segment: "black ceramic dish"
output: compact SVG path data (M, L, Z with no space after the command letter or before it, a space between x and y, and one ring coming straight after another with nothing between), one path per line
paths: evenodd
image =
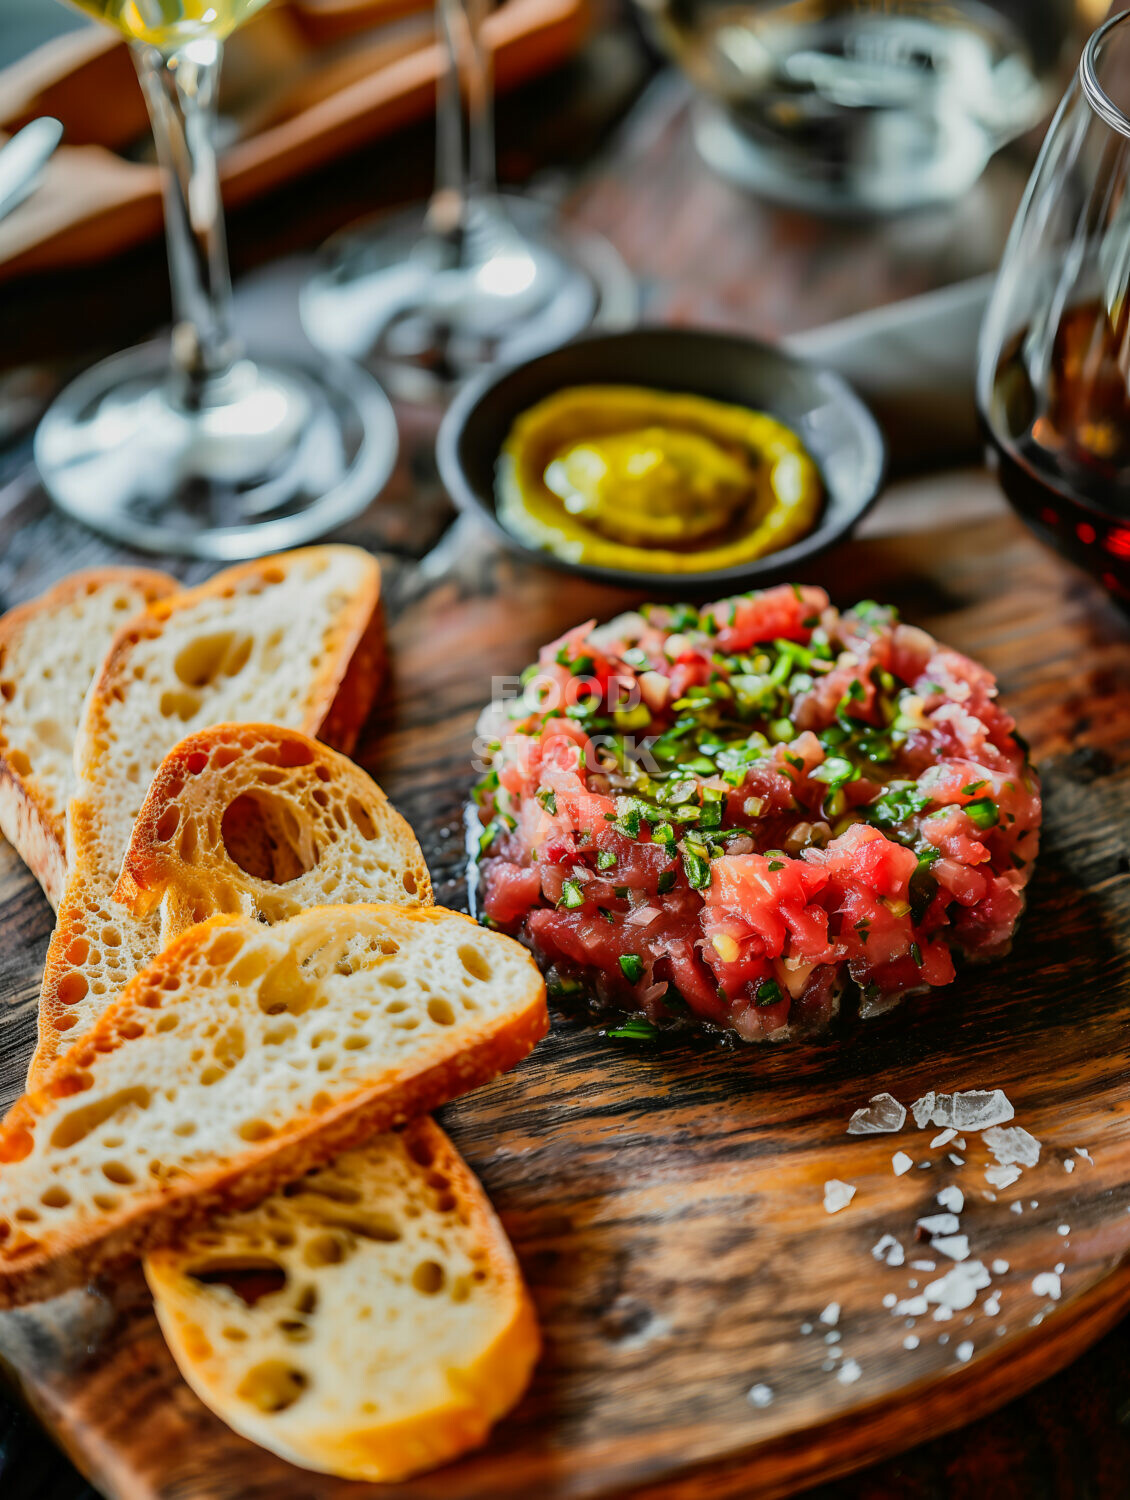
M455 397L437 436L437 463L445 487L462 510L480 513L509 546L547 565L602 581L669 595L717 593L788 578L804 564L846 537L879 495L886 471L886 445L878 423L844 379L763 342L714 332L658 327L585 337L515 367L486 373ZM522 542L501 525L495 510L495 467L502 445L516 417L543 398L564 387L591 384L632 384L700 395L769 412L796 431L821 469L826 498L816 527L798 542L755 562L724 569L677 575L568 562Z

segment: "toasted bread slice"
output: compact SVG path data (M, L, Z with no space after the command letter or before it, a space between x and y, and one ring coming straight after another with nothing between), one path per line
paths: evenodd
M540 1349L536 1318L507 1239L479 1185L438 1127L423 1117L297 1181L255 1209L217 1219L185 1245L152 1253L144 1266L163 1331L181 1371L201 1399L239 1433L303 1467L368 1481L392 1481L447 1461L484 1441L491 1424L522 1395Z
M524 1391L539 1349L536 1319L508 1241L476 1180L438 1126L425 1116L399 1132L385 1132L248 1211L182 1229L173 1244L146 1257L144 1264L159 1320L182 1375L209 1407L235 1430L297 1464L360 1479L390 1480L448 1460L483 1441L490 1426ZM345 757L293 730L247 724L218 726L187 737L163 760L135 825L115 897L141 916L161 905L163 948L191 924L219 911L239 912L273 924L321 902L396 901L427 906L432 898L427 868L413 834L369 777Z
M39 1087L18 1101L0 1127L0 1305L52 1296L125 1259L172 1239L178 1222L250 1205L331 1157L475 1087L525 1056L548 1027L544 981L524 947L446 909L376 904L314 908L272 928L243 917L215 917L183 934L107 1009L86 1036L45 1072Z
M153 602L173 594L179 586L174 578L153 570L125 567L86 570L72 575L42 595L0 617L0 829L35 876L54 908L58 905L66 879L65 808L74 787L74 743L84 702L96 672L121 626Z
M382 901L422 906L431 902L431 886L426 864L412 830L369 776L347 758L299 732L269 725L225 724L190 735L171 751L158 769L136 821L113 898L141 918L161 906L161 948L193 924L217 913L242 913L273 924L314 905Z
M60 1049L88 1029L100 1012L159 951L159 918L137 920L111 899L137 814L161 759L187 732L232 719L266 720L301 729L346 749L352 746L376 689L380 670L379 569L370 555L351 547L327 546L306 549L225 570L202 586L156 603L119 633L90 691L74 748L78 785L67 812L68 876L46 962L39 1014L39 1042L28 1077L37 1079Z

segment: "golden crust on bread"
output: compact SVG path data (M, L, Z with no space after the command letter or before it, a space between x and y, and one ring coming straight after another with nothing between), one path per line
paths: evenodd
M484 1441L490 1427L522 1395L539 1352L538 1324L509 1243L480 1185L438 1126L425 1117L341 1156L250 1211L222 1217L146 1259L145 1269L163 1331L183 1374L200 1398L236 1431L298 1465L361 1480L393 1481L448 1461Z
M87 1029L124 986L160 950L157 918L134 919L111 899L137 813L162 758L187 732L239 717L276 722L313 734L329 733L341 747L354 743L377 685L379 668L379 566L357 548L328 546L305 549L228 569L200 586L155 603L119 633L91 689L74 749L79 786L68 808L68 876L45 966L39 1013L39 1042L28 1077L37 1079L60 1049Z
M53 907L57 907L66 879L65 809L73 784L73 747L84 701L100 664L118 630L137 613L178 589L177 581L163 572L135 567L105 567L76 572L37 598L7 612L0 620L0 829L40 884Z
M50 1067L0 1124L0 1304L11 1305L56 1294L172 1238L179 1222L197 1221L216 1211L248 1206L337 1154L466 1092L520 1061L548 1030L544 980L524 947L446 909L373 904L314 908L272 928L245 917L216 917L189 930L133 981L76 1045Z
M419 906L432 901L428 869L412 830L372 779L344 756L302 733L271 725L240 723L213 726L181 740L160 765L135 823L113 899L142 919L161 906L161 947L194 923L217 913L241 913L274 923L310 906L384 900Z

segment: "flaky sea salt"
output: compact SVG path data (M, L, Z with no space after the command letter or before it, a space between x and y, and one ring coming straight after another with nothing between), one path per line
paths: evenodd
M924 1301L943 1306L952 1311L963 1311L974 1304L976 1293L990 1286L991 1278L983 1263L976 1261L966 1261L956 1265L942 1277L925 1287Z
M839 1369L837 1379L844 1384L852 1384L859 1380L861 1373L861 1367L855 1359L847 1359Z
M920 1340L917 1335L909 1334L903 1340L903 1347L908 1350L913 1350L919 1347Z
M830 1327L835 1327L839 1320L841 1309L839 1302L833 1301L827 1305L819 1315L819 1321Z
M1064 1171L1068 1173L1073 1172L1075 1165L1075 1158L1067 1158L1062 1163Z
M1057 1234L1063 1237L1067 1237L1071 1232L1069 1224L1060 1224L1057 1228Z
M955 1214L960 1214L964 1206L964 1196L961 1189L953 1184L942 1189L936 1196L936 1200L941 1207Z
M972 1090L951 1094L929 1094L912 1106L916 1121L921 1129L928 1122L944 1130L951 1129L956 1133L962 1131L980 1131L1004 1124L1014 1118L1014 1107L1001 1090ZM925 1107L928 1099L930 1103L929 1111Z
M1041 1143L1022 1127L1017 1126L1009 1128L995 1128L984 1131L983 1140L998 1163L1005 1165L1014 1163L1026 1167L1036 1166L1040 1157Z
M968 1236L960 1233L935 1238L931 1240L931 1248L956 1261L963 1261L967 1259L970 1253Z
M758 1408L766 1408L772 1403L774 1394L772 1388L765 1384L759 1383L751 1387L747 1394L748 1399L752 1405Z
M1065 1270L1065 1263L1061 1261L1054 1266L1054 1272L1058 1275L1062 1275Z
M893 1292L883 1295L882 1302L883 1307L889 1310L895 1306L898 1299Z
M823 1204L825 1211L830 1214L840 1211L851 1202L856 1193L856 1187L836 1179L825 1181Z
M905 1152L900 1151L893 1154L892 1159L892 1168L896 1176L902 1176L913 1167L913 1159Z
M901 1266L904 1262L905 1256L902 1244L892 1234L884 1234L872 1248L873 1257L891 1267Z
M994 1317L998 1315L1000 1308L1000 1294L995 1292L983 1300L982 1307L987 1316Z
M942 1235L956 1233L959 1228L960 1222L956 1213L946 1212L925 1217L917 1220L917 1225L928 1235Z
M991 1266L991 1270L993 1274L998 1276L1006 1274L1009 1270L1009 1261L1000 1258L992 1260Z
M1015 1164L999 1165L988 1166L985 1170L985 1177L992 1187L1002 1190L1016 1181L1021 1176L1021 1168Z
M1092 1156L1087 1148L1075 1147L1074 1151L1077 1156L1085 1160L1092 1165L1094 1164Z
M810 1335L813 1330L813 1324L810 1322L805 1322L800 1325L800 1328L802 1335Z
M947 1159L956 1166L963 1166L965 1163L965 1158L954 1152L947 1153Z
M951 1128L941 1132L930 1141L930 1146L932 1150L947 1145L956 1138L957 1132Z
M936 1264L934 1261L925 1259L918 1259L909 1263L912 1269L924 1271L932 1271L936 1269Z
M930 1122L937 1094L932 1090L911 1104L911 1113L919 1130L923 1128Z
M906 1118L906 1108L888 1093L884 1092L871 1097L869 1105L854 1112L847 1127L847 1134L854 1135L895 1132L902 1129Z
M1058 1300L1061 1295L1061 1283L1059 1275L1052 1272L1043 1272L1034 1277L1031 1285L1033 1293L1039 1297L1047 1297L1053 1300Z
M839 1331L835 1330L830 1330L824 1337L825 1344L830 1346L839 1343L842 1337Z
M974 1351L974 1344L970 1341L966 1340L959 1344L955 1352L958 1360L962 1362L966 1362L971 1358Z
M1019 1201L1015 1201L1010 1206L1010 1211L1015 1214L1021 1214L1023 1211L1023 1206Z
M924 1315L928 1310L928 1304L925 1296L920 1294L898 1302L894 1310L897 1316L916 1317Z

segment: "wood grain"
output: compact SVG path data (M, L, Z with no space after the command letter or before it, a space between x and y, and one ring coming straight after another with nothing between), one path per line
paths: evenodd
M1072 1358L1130 1304L1130 1278L1114 1269L1130 1238L1130 1118L1126 1106L1130 881L1122 818L1130 728L1130 646L1123 621L1087 582L1046 553L1006 514L983 476L895 491L874 514L866 536L825 563L822 578L841 601L872 593L993 667L1034 748L1047 788L1047 842L1015 954L832 1045L754 1050L679 1043L644 1049L607 1039L587 1016L558 1013L552 1035L520 1069L445 1112L445 1123L501 1210L537 1299L548 1348L530 1395L481 1455L385 1494L419 1500L643 1494L666 1499L781 1494L899 1448L1011 1396ZM441 901L465 900L462 810L474 718L495 674L515 671L567 623L623 608L626 597L513 562L461 522L424 569L393 588L392 687L358 754L421 833ZM151 1500L272 1500L353 1496L361 1488L293 1471L227 1432L181 1384L158 1334L139 1276L0 1320L0 1348L52 1429L106 1495ZM847 1116L879 1086L907 1100L929 1088L1004 1087L1045 1149L1042 1163L994 1205L980 1197L985 1151L971 1138L962 1169L926 1147L932 1131L899 1139L845 1137ZM918 1323L919 1349L902 1348L907 1329L881 1305L915 1273L878 1264L869 1249L888 1230L908 1242L914 1222L950 1180L967 1191L965 1222L979 1258L1007 1258L999 1317ZM7 1081L17 1078L49 911L24 876L8 864L0 873L6 945L0 984L13 1001L1 1032ZM800 1333L831 1300L842 1303L840 1348L862 1368L853 1386L820 1368L829 1353L820 1333ZM821 1208L821 1183L833 1176L856 1184L856 1200L832 1219ZM1031 1277L1064 1261L1064 1300L1054 1307L1032 1295ZM890 1151L905 1143L934 1168L894 1178ZM755 1381L773 1387L773 1404L758 1411L746 1397ZM1089 1147L1095 1164L1062 1169L1076 1145ZM962 1337L977 1345L968 1365L954 1357ZM961 525L945 524L961 498Z

